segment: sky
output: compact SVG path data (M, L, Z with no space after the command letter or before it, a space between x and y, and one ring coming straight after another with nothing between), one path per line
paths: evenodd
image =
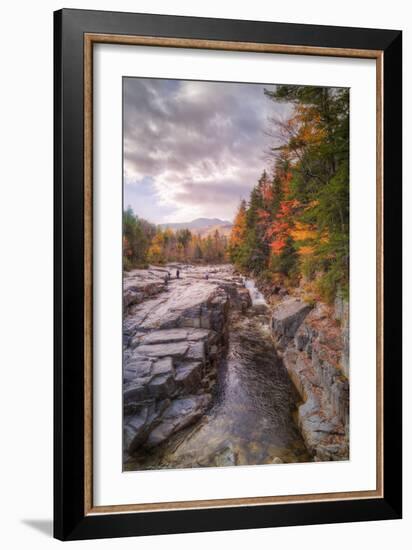
M241 199L248 199L250 191L257 182L263 170L270 168L268 152L274 141L267 133L270 118L277 117L284 119L290 109L289 105L275 103L264 95L264 88L274 89L274 85L156 79L124 78L124 208L131 206L137 215L153 223L188 222L198 217L219 218L232 222Z

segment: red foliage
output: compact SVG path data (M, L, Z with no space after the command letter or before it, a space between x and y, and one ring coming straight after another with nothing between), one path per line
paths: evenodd
M269 212L262 209L259 209L257 213L260 220L261 221L265 222L266 221L270 218L270 214Z
M281 239L276 239L278 240L273 241L270 245L272 251L275 255L279 255L285 246L286 244L285 240Z
M296 200L285 200L280 203L275 221L267 227L266 236L273 241L270 244L272 252L276 255L280 254L286 244L286 239L290 236L294 226L294 214L300 203Z
M261 192L262 194L263 200L268 203L273 199L273 192L270 182L265 182L262 186Z

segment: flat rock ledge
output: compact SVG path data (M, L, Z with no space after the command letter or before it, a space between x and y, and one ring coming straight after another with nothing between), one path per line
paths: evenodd
M349 456L349 384L346 365L345 334L332 309L324 304L318 304L313 308L296 299L287 298L275 310L272 317L272 334L290 377L302 400L298 408L298 424L307 447L317 461L347 460Z
M126 275L124 282L125 318L123 330L124 338L123 398L124 416L124 450L126 458L142 448L152 449L164 443L176 433L200 420L212 404L219 360L225 353L229 307L242 310L250 306L249 297L246 289L234 279L231 270L222 270L205 280L196 270L192 274L186 270L184 279L166 284L164 277L166 269L152 267L147 270L135 270Z
M125 447L129 453L135 452L140 446L153 447L167 440L172 434L198 420L211 403L211 395L216 377L216 363L219 350L222 344L218 334L212 330L192 328L174 328L154 331L142 336L138 344L130 355L124 369L124 377Z
M163 268L152 267L151 269L136 269L126 273L123 282L123 305L125 313L127 314L132 306L139 304L148 298L150 298L164 291L166 287L165 281L165 277L167 270Z

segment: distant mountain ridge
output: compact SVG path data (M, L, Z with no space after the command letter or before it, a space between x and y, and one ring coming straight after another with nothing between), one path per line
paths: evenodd
M210 227L219 226L232 226L231 222L217 218L198 218L188 222L182 222L170 223L158 224L162 228L168 228L176 230L179 229L190 229L188 230L197 229L202 229Z
M198 218L188 222L182 222L159 224L162 229L168 228L173 230L186 229L203 237L213 234L216 230L222 235L229 236L233 224L229 221L216 218Z

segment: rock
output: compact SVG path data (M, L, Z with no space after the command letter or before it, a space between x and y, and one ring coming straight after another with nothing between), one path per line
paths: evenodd
M159 399L167 397L172 395L176 388L176 383L172 373L168 373L155 376L151 379L147 385L147 391L149 396L153 398Z
M145 447L151 448L159 445L169 439L171 435L200 419L206 410L211 401L210 393L198 396L192 396L174 400L170 406L163 413L161 422L150 434L145 443Z
M127 386L125 390L123 395L124 403L127 404L140 402L148 398L150 394L149 393L147 385L150 379L146 378L136 378L132 383Z
M299 354L292 348L287 347L283 357L284 364L288 372L289 376L303 401L306 401L310 395L314 392L313 386L316 385L317 381L314 374L313 369L311 371L311 364L310 359L303 354Z
M319 380L325 388L331 388L334 382L341 374L341 370L335 366L328 362L321 359L320 358L316 350L312 355L312 364L313 368L316 373Z
M170 419L179 418L195 412L201 412L203 413L211 401L211 396L208 394L197 396L190 396L175 400L171 404L167 409L164 414L164 419Z
M307 351L310 355L309 347L314 337L313 333L306 324L302 324L298 329L294 336L295 346L298 351Z
M283 360L289 375L303 402L298 408L298 423L306 445L316 460L343 460L349 457L348 437L349 433L349 383L342 365L344 347L341 327L334 317L342 314L324 304L319 303L307 314L296 331L293 339L287 340L282 333L283 343L287 345L283 353Z
M239 283L235 285L231 284L222 284L221 286L229 297L230 307L235 310L242 312L245 312L251 305L251 300L249 292L243 285L242 281L239 277Z
M190 346L184 341L179 341L181 342L164 343L149 345L142 345L137 348L138 354L142 356L149 357L163 357L170 356L183 357L186 353Z
M340 322L343 347L343 351L341 361L342 370L347 378L349 375L349 303L340 296L338 296L335 300L334 310L335 318Z
M128 451L132 453L138 448L148 435L148 430L149 428L146 422L147 418L147 408L138 415L133 416L129 419L125 419L124 434L124 446Z
M137 292L133 290L126 290L123 295L123 300L124 308L127 309L131 306L139 303L143 301L145 295L141 292Z
M174 343L184 341L212 340L216 338L217 334L213 331L205 329L193 328L188 327L186 328L174 328L157 330L140 336L139 344L148 345L166 343Z
M331 407L333 412L344 426L347 426L347 429L349 429L349 384L348 380L342 377L335 381L333 385L330 390L330 401Z
M228 441L222 448L218 450L213 458L213 462L212 465L218 467L222 467L235 466L237 463L237 456L232 443Z
M151 376L151 370L153 361L149 359L141 358L139 359L130 360L126 362L124 370L124 374L125 380L132 380L136 378L145 378Z
M190 341L195 341L202 340L206 341L211 342L217 341L218 337L217 333L215 331L204 329L196 329L192 330L189 330L188 333L187 339Z
M175 379L178 387L180 391L180 394L184 393L188 394L197 391L201 385L202 377L202 363L198 362L190 362L177 367Z
M155 376L167 374L173 374L174 371L173 366L173 361L171 357L163 357L155 361L152 368L152 375Z
M173 343L183 341L187 339L190 331L188 329L176 328L171 329L166 329L154 331L146 334L140 339L140 344L147 345L166 343Z
M131 272L125 273L123 281L123 302L124 308L127 312L131 306L138 304L151 297L165 290L164 275L156 274L151 273L145 270L134 270Z
M165 400L156 404L151 403L141 408L141 409L137 414L126 417L124 424L124 447L131 453L135 452L144 442L147 438L151 430L159 424L163 412L170 404L170 400Z
M350 336L349 329L349 321L342 326L343 351L341 361L342 370L346 377L349 377L349 334Z
M293 338L302 322L311 309L311 306L299 300L293 298L282 301L274 311L272 317L272 331L277 344L279 346L284 348Z
M211 401L210 392L216 382L216 358L224 345L225 329L229 304L228 289L234 287L231 270L217 269L213 279L205 280L201 268L181 267L181 280L174 279L166 286L164 281L166 269L151 266L146 270L140 269L131 271L124 276L124 298L125 314L123 322L124 360L124 404L125 418L124 425L125 437L124 448L126 452L135 452L141 445L156 446L178 431L201 418ZM168 401L167 410L163 407L160 413L159 407ZM191 270L194 279L189 279Z
M283 462L283 460L281 458L277 457L276 457L272 460L272 464L282 464Z
M344 460L348 460L349 456L349 451L348 447L346 443L334 444L336 443L332 443L328 445L318 445L316 450L315 461L329 461Z
M202 362L205 360L205 345L203 341L196 341L198 342L194 342L190 343L188 350L186 354L186 359L191 360L195 360Z

